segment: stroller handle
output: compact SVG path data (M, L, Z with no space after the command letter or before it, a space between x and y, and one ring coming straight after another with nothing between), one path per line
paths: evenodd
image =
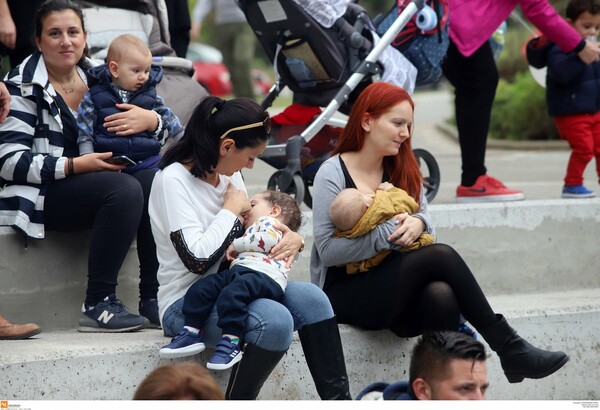
M340 89L332 101L323 111L300 135L308 142L314 136L326 125L328 120L337 112L342 103L348 99L351 93L365 76L372 71L372 67L377 64L377 60L384 50L400 32L410 20L424 5L424 0L413 0L401 13L396 19L389 29L383 34L380 41L373 48L344 85Z

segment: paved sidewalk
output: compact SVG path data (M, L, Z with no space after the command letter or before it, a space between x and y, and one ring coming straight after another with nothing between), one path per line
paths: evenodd
M488 141L486 164L489 174L498 178L511 188L524 190L527 199L558 199L560 195L569 154L569 149L557 150L555 141L539 149L530 149L530 144L523 144L523 149L515 149L495 148L498 144L493 141ZM442 89L435 91L421 91L414 94L415 105L415 135L412 143L414 148L423 148L429 150L438 161L441 171L442 185L433 203L454 203L456 188L460 181L460 150L456 139L448 135L441 128L448 128L445 121L453 115L453 96L450 90ZM256 162L255 170L244 172L250 194L265 189L268 177L276 170L260 160ZM596 190L600 196L595 169L595 163L588 164L585 175L585 182L589 189ZM520 143L508 144L518 147Z

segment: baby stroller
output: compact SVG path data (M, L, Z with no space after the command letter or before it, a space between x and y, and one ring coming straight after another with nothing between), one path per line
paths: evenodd
M312 207L312 199L309 190L320 164L328 158L345 121L332 117L338 112L347 114L356 98L367 85L382 78L383 67L379 59L391 42L412 17L423 7L423 0L414 0L400 15L378 41L374 34L374 26L363 8L353 3L344 3L346 9L330 28L325 28L313 18L314 12L308 13L299 3L309 7L317 3L307 0L240 0L239 5L274 67L277 80L262 104L264 108L268 108L286 85L293 93L293 105L289 107L299 120L296 124L285 119L293 116L285 109L283 122L277 116L273 117L274 126L272 139L260 158L268 164L278 169L269 179L267 187L294 195L298 203L304 202L307 206ZM415 149L414 153L421 167L426 196L429 202L433 200L440 187L440 171L436 160L427 150ZM318 107L325 107L322 112Z
M153 63L159 65L163 68L163 78L157 87L158 94L165 100L165 104L178 116L182 124L186 124L194 108L200 99L208 95L207 91L193 79L193 65L191 61L183 58L177 57L170 45L167 10L165 0L76 0L84 12L85 23L88 34L87 43L92 59L100 64L104 62L110 42L116 37L122 34L133 34L139 37L147 43L153 55Z

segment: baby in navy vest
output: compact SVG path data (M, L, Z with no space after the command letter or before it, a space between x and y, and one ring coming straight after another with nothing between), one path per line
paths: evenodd
M183 128L177 116L164 104L164 100L157 95L156 86L162 79L163 72L161 67L152 64L152 55L146 44L137 36L127 34L116 37L110 44L107 54L107 63L93 68L89 70L90 87L80 104L77 116L78 129L79 133L77 142L79 147L80 155L96 152L112 152L114 156L128 156L136 165L125 168L123 172L132 173L144 169L156 168L160 157L160 149L168 137L178 140L183 134ZM132 134L128 133L125 123L122 131L110 132L104 127L105 117L127 109L127 104L154 111L158 120L157 130Z

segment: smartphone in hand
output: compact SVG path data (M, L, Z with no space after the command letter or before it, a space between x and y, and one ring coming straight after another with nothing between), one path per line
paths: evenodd
M124 155L119 155L121 156L114 156L110 158L104 160L105 162L116 165L124 165L127 167L136 165L136 162L135 162L128 157Z

